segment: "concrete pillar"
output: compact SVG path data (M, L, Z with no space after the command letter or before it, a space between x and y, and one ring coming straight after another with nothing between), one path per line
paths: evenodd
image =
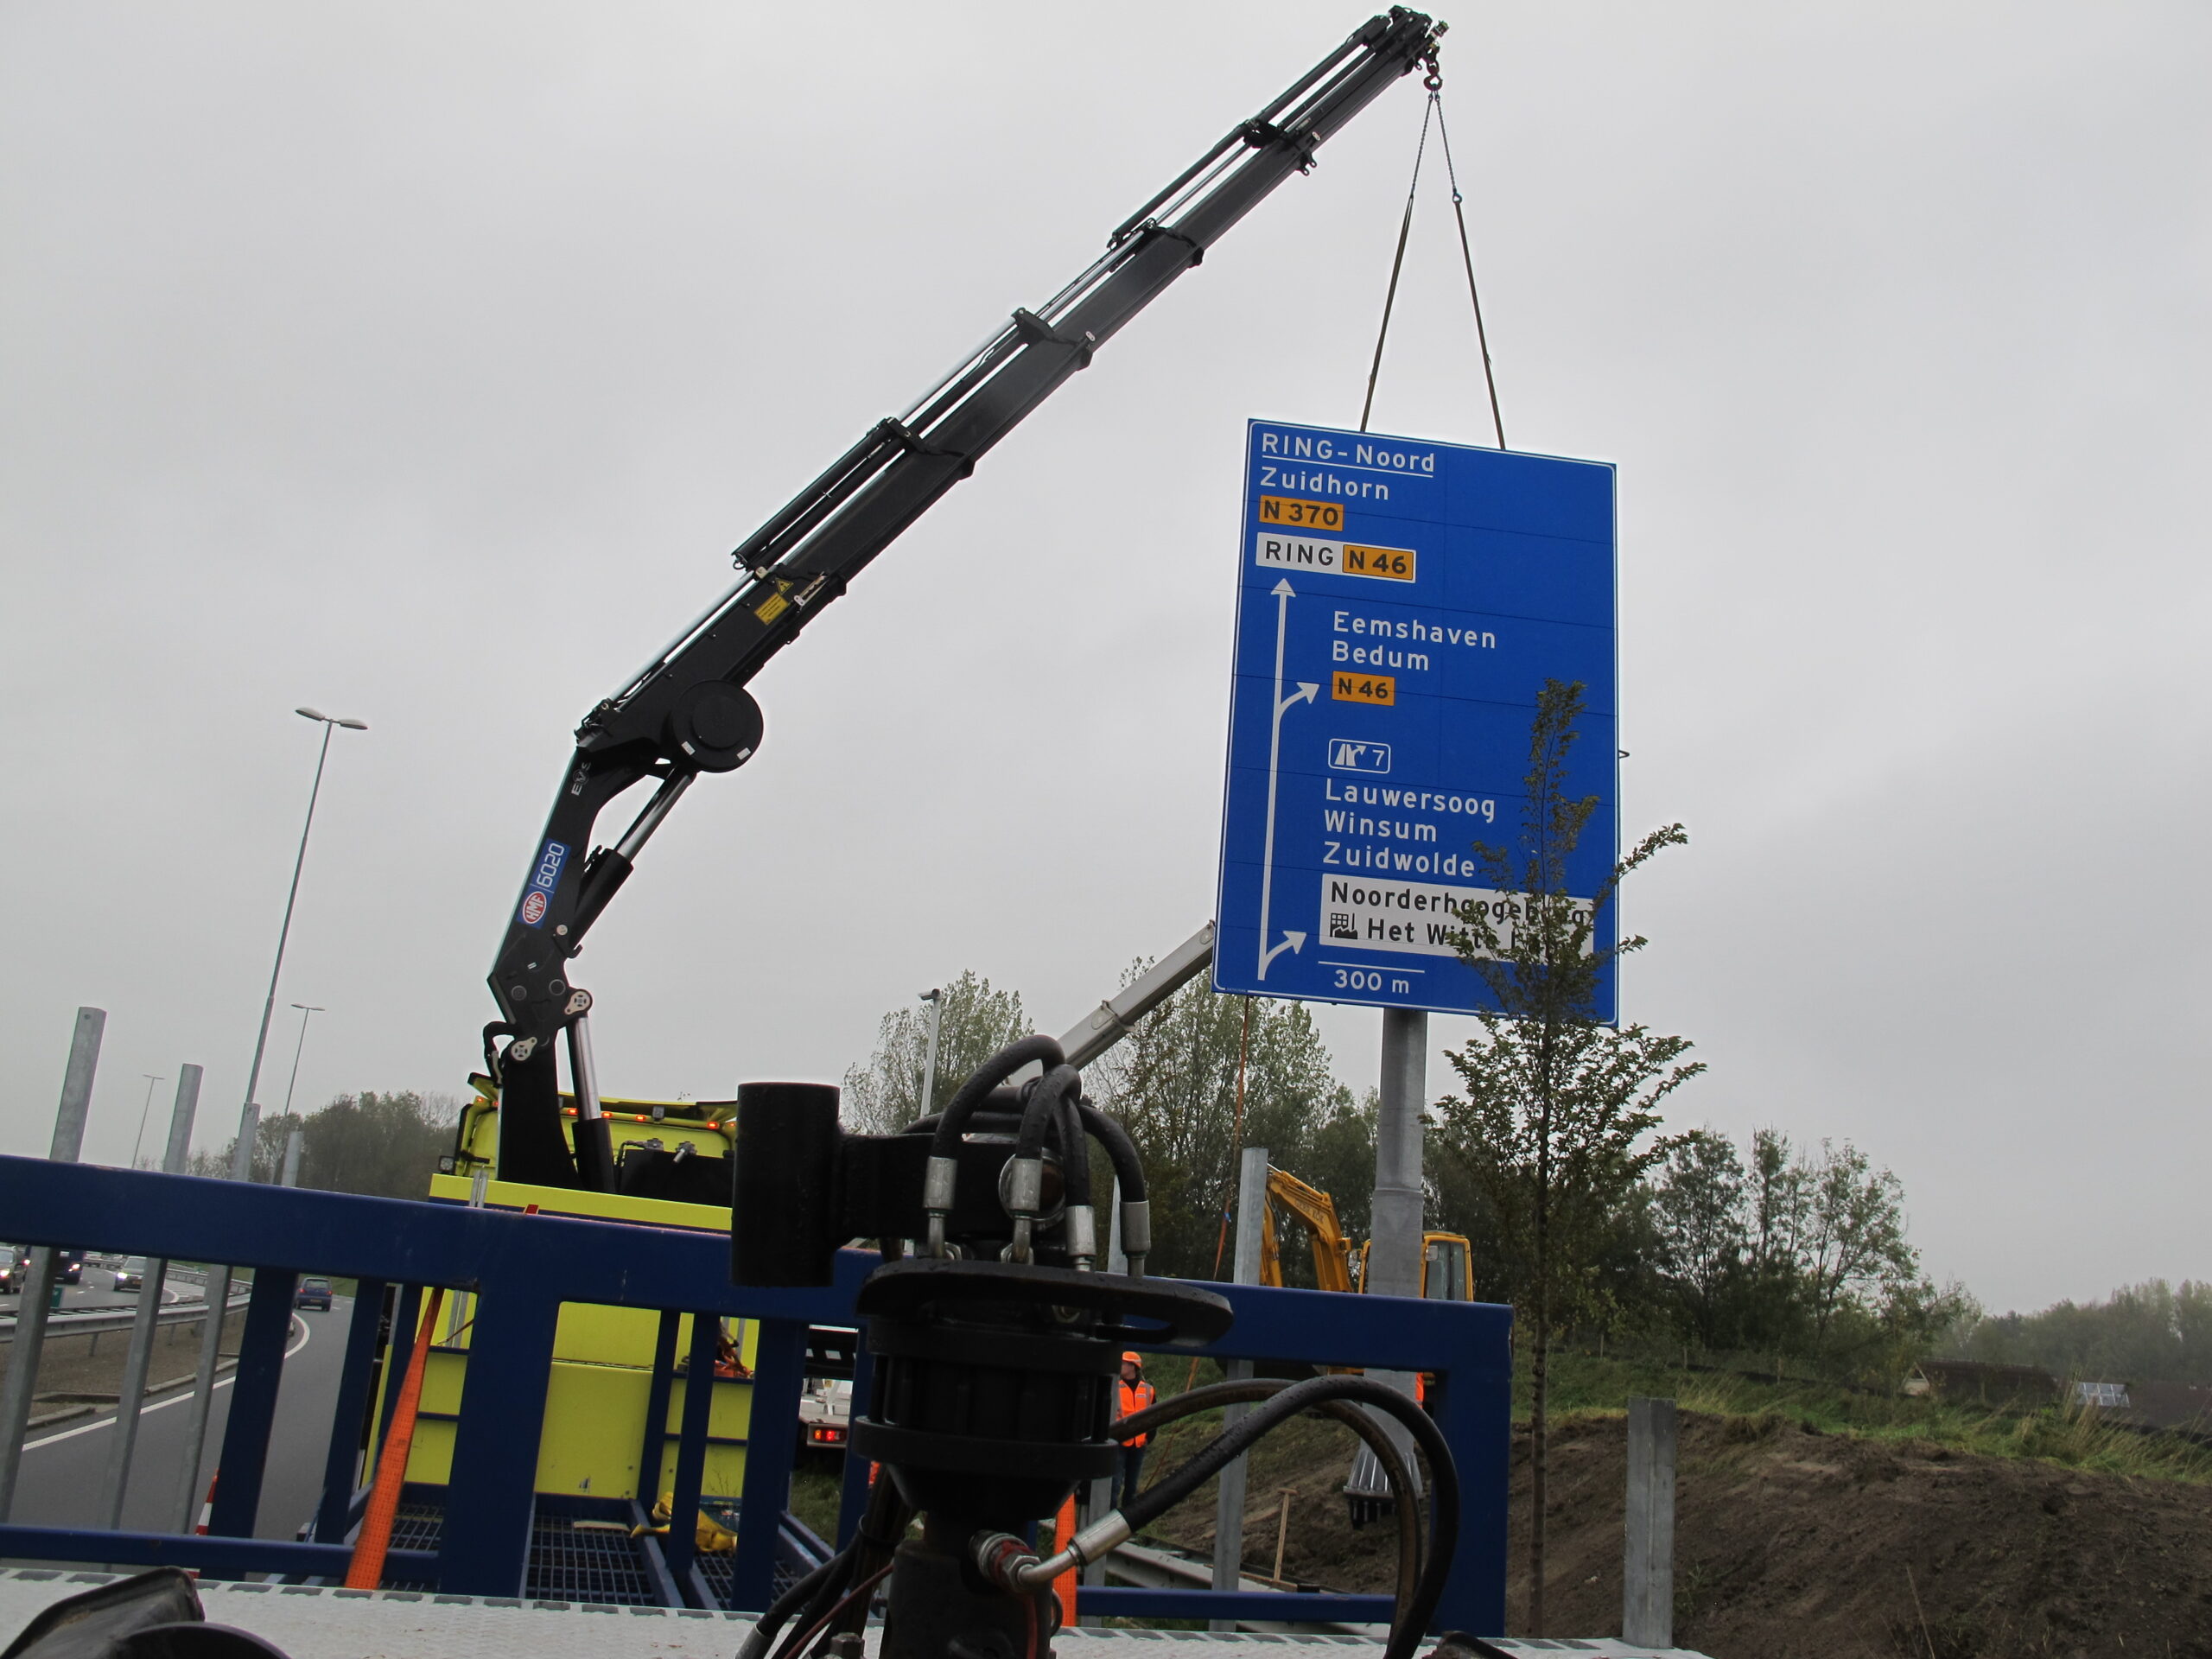
M9 1519L35 1386L54 1275L54 1249L40 1245L29 1251L25 1280L19 1294L16 1323L4 1385L0 1385L0 1522ZM84 1006L77 1010L49 1156L56 1161L78 1161L105 1027L105 1010Z
M1238 1173L1233 1283L1259 1283L1268 1154L1267 1147L1247 1147L1243 1152ZM1246 1458L1239 1456L1224 1467L1219 1478L1211 1582L1213 1590L1236 1591L1240 1584L1243 1533L1247 1491ZM1250 1361L1231 1360L1224 1366L1227 1380L1249 1379L1253 1372ZM1224 1430L1232 1427L1250 1408L1233 1404L1224 1410ZM1210 1619L1210 1630L1233 1631L1234 1619Z
M1376 1167L1366 1292L1415 1297L1419 1296L1424 1207L1421 1113L1424 1103L1428 1015L1423 1011L1384 1009Z
M1627 1485L1622 1634L1624 1642L1657 1649L1673 1646L1675 1497L1677 1433L1676 1405L1675 1400L1631 1396L1628 1412Z
M120 1529L131 1462L156 1335L161 1298L168 1264L165 1259L149 1258L142 1281L120 1386L118 1414L111 1440L105 1488L105 1523L110 1529ZM183 1173L202 1075L201 1066L188 1063L180 1067L176 1096L162 1167L164 1173Z

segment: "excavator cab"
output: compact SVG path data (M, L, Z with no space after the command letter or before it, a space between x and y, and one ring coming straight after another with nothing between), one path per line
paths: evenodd
M1421 1293L1423 1299L1472 1301L1473 1291L1470 1241L1463 1236L1436 1232L1424 1234Z
M1469 1301L1474 1300L1471 1242L1463 1235L1427 1231L1423 1236L1421 1294L1423 1299ZM1369 1243L1363 1243L1359 1249L1359 1289L1366 1289Z

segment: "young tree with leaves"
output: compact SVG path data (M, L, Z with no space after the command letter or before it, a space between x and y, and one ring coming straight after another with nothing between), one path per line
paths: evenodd
M1217 994L1201 979L1191 982L1136 1025L1126 1038L1085 1073L1093 1096L1126 1126L1143 1160L1153 1219L1151 1267L1164 1274L1209 1279L1223 1270L1226 1212L1233 1200L1239 1147L1265 1146L1272 1162L1319 1185L1344 1179L1347 1166L1363 1185L1371 1180L1373 1127L1333 1075L1331 1058L1304 1004Z
M1825 1344L1839 1308L1858 1296L1889 1300L1921 1283L1917 1251L1906 1240L1902 1184L1888 1168L1874 1169L1866 1155L1847 1141L1838 1147L1823 1141L1820 1162L1808 1172L1808 1222L1802 1248L1802 1262L1812 1313L1815 1344Z
M895 1133L919 1116L928 1044L928 1014L918 1007L906 1007L887 1013L880 1022L875 1050L868 1064L850 1066L843 1077L846 1116L852 1128L868 1133ZM995 989L988 979L966 969L943 988L933 1102L939 1106L994 1052L1032 1031L1018 991Z
M1741 1276L1746 1241L1743 1214L1745 1177L1734 1144L1724 1135L1701 1128L1681 1135L1674 1142L1653 1192L1651 1211L1658 1267L1672 1287L1686 1324L1706 1347L1718 1346L1727 1293Z
M1544 1633L1548 1360L1554 1330L1590 1301L1596 1256L1615 1232L1614 1221L1670 1146L1652 1135L1660 1125L1658 1102L1704 1068L1680 1059L1690 1043L1634 1025L1617 1029L1600 1021L1596 1003L1605 971L1647 942L1637 936L1599 945L1597 927L1624 879L1664 848L1688 841L1679 823L1650 833L1616 864L1586 899L1568 891L1568 862L1600 802L1567 793L1568 762L1583 705L1583 685L1548 680L1539 692L1532 725L1523 828L1517 849L1476 844L1493 897L1460 908L1459 953L1486 984L1497 1008L1479 1014L1480 1033L1462 1050L1447 1053L1465 1094L1439 1101L1445 1147L1478 1185L1529 1268L1521 1315L1529 1331L1532 1390L1531 1634Z

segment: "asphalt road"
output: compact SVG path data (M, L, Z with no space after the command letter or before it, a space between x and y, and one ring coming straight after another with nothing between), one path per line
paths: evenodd
M353 1299L338 1296L330 1312L308 1311L295 1313L271 1438L255 1535L289 1540L311 1515L317 1502ZM35 1433L26 1441L11 1520L23 1524L97 1528L104 1525L106 1470L114 1437L112 1412ZM190 1389L188 1386L148 1402L142 1412L122 1524L128 1530L168 1530L173 1526ZM218 1467L232 1382L227 1374L217 1379L198 1490L204 1495L207 1474Z
M111 1288L114 1275L110 1270L89 1267L85 1268L79 1285L61 1287L63 1311L118 1311L136 1307L138 1293L135 1290L119 1293ZM16 1294L0 1294L0 1314L14 1315L21 1298ZM170 1304L181 1300L178 1286L164 1284L163 1302ZM191 1287L194 1296L200 1294L196 1281L181 1281Z

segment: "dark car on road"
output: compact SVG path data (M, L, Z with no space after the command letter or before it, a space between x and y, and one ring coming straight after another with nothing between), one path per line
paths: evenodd
M137 1290L143 1287L148 1266L147 1258L132 1255L125 1258L121 1266L113 1270L113 1288L118 1292Z
M0 1262L0 1294L20 1293L28 1266L29 1247L16 1245ZM54 1262L54 1281L64 1285L75 1285L80 1283L84 1261L84 1251L56 1250ZM8 1248L0 1245L0 1252Z
M296 1308L314 1308L328 1312L333 1305L333 1294L330 1281L324 1277L306 1277L300 1281L296 1294Z

